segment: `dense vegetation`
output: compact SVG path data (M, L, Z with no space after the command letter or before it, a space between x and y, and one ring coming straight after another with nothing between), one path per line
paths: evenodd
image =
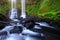
M60 20L60 0L26 0L26 12L31 16L33 16L46 19L56 20ZM6 13L7 11L8 9L9 11L10 6L9 8L9 4L8 1L4 0L6 1L3 0L0 0L0 13ZM17 8L21 9L20 8L20 3L18 3Z
M7 0L0 0L0 15L1 13L5 14L9 8L9 4L8 4Z
M41 0L37 1L39 0L35 0L32 2L33 3L29 5L29 3L27 7L27 12L32 15L39 16L37 17L47 18L53 20L60 20L59 16L60 18L60 0Z

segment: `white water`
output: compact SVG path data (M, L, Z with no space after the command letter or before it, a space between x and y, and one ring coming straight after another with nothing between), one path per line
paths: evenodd
M34 38L33 38L28 35L38 35L38 33L31 31L23 27L23 25L18 23L15 25L15 23L11 23L12 26L7 26L1 31L7 31L8 33L8 38L7 36L6 40L23 40L23 37L24 39L25 40L31 40L31 37L33 39L32 40L34 40ZM14 21L18 21L19 20L15 18L17 18L17 13L16 4L16 0L11 0L11 12L9 18ZM25 38L24 35L20 35L19 37L19 34L11 34L8 32L14 28L14 26L22 26L23 28L22 34L23 33L24 34L28 34L26 35L25 36ZM22 7L21 12L21 16L22 18L26 18L25 7L25 0L21 0L21 5ZM20 34L21 34L21 33L20 32Z
M18 35L20 34L10 34L7 38L6 40L23 40L23 37L21 36Z
M15 25L15 23L11 23L12 25L11 27L10 25L5 27L2 31L7 31L8 35L6 39L7 40L41 40L30 36L31 35L35 35L33 36L37 35L36 36L40 33L34 32L25 28L24 27L23 25L18 23ZM16 0L11 0L11 13L8 14L10 14L9 18L14 21L18 21L19 20L15 18L17 18L17 13L16 4ZM20 33L21 35L18 34L11 34L8 32L14 28L14 26L22 26L23 28L23 30L22 33ZM25 7L25 0L21 0L22 10L21 8L22 12L21 13L21 17L26 18ZM36 23L41 25L39 26L45 26L48 27L46 26L50 27L52 27L47 24L43 22L44 23ZM37 25L35 25L35 28L39 29L43 29L41 28ZM23 35L21 34L23 33L23 34L27 34L28 35ZM41 36L45 36L42 34L41 32ZM5 39L4 38L4 40L5 40Z
M22 18L26 18L25 7L25 0L21 0L21 16Z
M18 18L17 13L16 5L17 1L18 0L11 0L11 12L9 12L9 18L14 21L19 21L15 18ZM25 7L25 0L21 0L21 16L19 17L26 18Z
M17 21L17 17L18 19L17 14L16 3L18 1L14 0L11 0L11 11L9 13L9 18L14 21Z
M52 28L54 28L54 27L49 25L48 23L44 22L39 22L41 23L37 22L35 23L38 24L41 26Z

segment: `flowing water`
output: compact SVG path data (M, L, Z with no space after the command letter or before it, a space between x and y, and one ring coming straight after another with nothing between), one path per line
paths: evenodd
M21 0L21 9L22 7L21 12L21 16L22 18L26 18L25 7L25 0Z
M16 3L18 1L14 0L11 0L11 12L9 12L9 19L14 20L12 21L16 21L18 17L17 14Z
M5 27L5 28L1 30L1 32L6 31L8 35L7 36L5 39L1 39L0 37L0 40L42 40L40 37L45 35L43 33L35 32L32 31L26 28L22 25L18 19L17 15L18 17L17 13L16 4L17 0L11 0L11 12L9 12L9 19L11 19L12 23L9 24L12 24ZM25 0L21 0L21 5L22 7L21 11L22 9L21 14L21 16L19 17L26 18L25 7ZM19 33L14 33L10 34L10 30L14 29L15 26L20 27L24 28L23 29L22 32L18 34ZM39 23L37 22L35 23L40 25L40 26L36 25L35 26L34 28L37 29L42 29L41 26L43 26L50 27L52 26L50 26L45 22L43 22ZM39 38L37 38L38 35ZM34 36L35 36L35 37L34 38Z

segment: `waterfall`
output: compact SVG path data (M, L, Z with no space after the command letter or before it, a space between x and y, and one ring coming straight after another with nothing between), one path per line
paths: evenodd
M11 11L9 12L9 19L11 19L14 22L10 23L11 25L8 25L3 29L0 32L4 32L5 31L7 32L7 35L5 35L0 37L1 40L3 40L4 37L4 40L6 39L6 40L41 40L42 38L40 38L41 36L44 37L44 34L42 33L42 31L40 32L40 31L42 29L41 27L50 27L50 28L55 28L49 25L46 22L35 22L36 24L39 24L39 25L35 25L34 28L33 28L34 30L30 30L25 27L24 27L22 23L20 23L20 21L17 18L19 17L17 16L16 2L17 2L17 0L11 0ZM21 9L21 16L22 18L26 18L26 13L25 13L25 0L21 0L21 6L22 6L22 9ZM18 33L12 33L11 35L10 30L14 31L12 29L16 29L14 27L18 26L17 27L22 27L22 32L18 34ZM7 39L6 36L7 36ZM35 30L35 32L34 31ZM36 30L38 30L36 31ZM37 38L37 37L39 37ZM28 22L29 23L29 22ZM33 24L32 25L33 25ZM28 26L28 25L27 25ZM35 29L34 28L35 28ZM38 32L39 31L39 32ZM1 39L2 38L2 39Z
M17 14L16 3L18 1L14 0L11 0L11 11L9 13L9 18L14 21L17 21L17 17L18 19Z
M21 9L22 7L21 12L21 16L22 18L26 18L25 7L25 0L21 0Z

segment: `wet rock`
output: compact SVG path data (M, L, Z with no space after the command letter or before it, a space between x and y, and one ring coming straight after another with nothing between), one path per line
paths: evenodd
M42 27L43 30L50 33L60 35L60 30L51 28L46 27Z
M5 31L1 32L0 31L0 36L5 35L7 35L7 32Z
M10 29L10 33L21 33L23 29L21 29L23 28L19 26L15 26L11 31Z
M58 40L59 39L60 40L60 30L50 28L46 27L42 27L43 32L46 34L46 39L49 40Z
M22 20L22 24L28 29L32 29L35 25L35 24L34 20L30 18L27 18Z
M56 20L52 20L46 19L41 19L40 22L45 22L49 24L51 26L56 27L54 28L60 29L60 21Z
M4 27L5 29L5 24L0 22L0 29L1 31Z
M50 20L45 20L45 22L46 22L51 26L55 27L56 29L60 29L60 21Z
M8 24L6 23L4 23L8 21L7 17L5 15L1 14L0 15L0 30L4 28L5 26L6 25Z
M60 13L55 14L59 17L60 17Z
M7 15L0 14L0 21L8 21L7 17L5 16Z
M51 25L59 29L60 27L60 21L51 21L50 24Z

